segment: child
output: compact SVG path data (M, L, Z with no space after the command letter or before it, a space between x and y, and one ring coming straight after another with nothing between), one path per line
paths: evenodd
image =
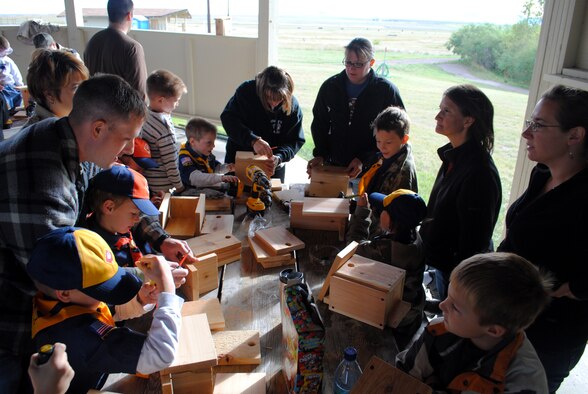
M372 193L369 197L369 201L374 211L374 216L379 217L379 222L382 232L377 235L370 233L371 211L368 205L368 196L364 193L360 198L356 209L352 216L347 234L347 240L359 242L358 254L402 268L406 271L403 300L411 304L411 309L395 329L409 340L422 323L425 296L422 284L424 267L424 255L422 242L416 228L426 214L426 204L418 194L406 189L399 189L387 195L379 193Z
M396 107L388 107L378 114L372 124L373 132L377 146L380 152L378 160L361 178L358 187L358 194L378 192L386 195L398 189L408 189L418 193L417 175L411 147L408 143L410 124L410 120L407 114L403 109Z
M92 388L101 389L109 373L136 373L149 374L167 367L173 362L178 344L177 339L181 321L180 311L183 300L175 295L175 288L170 267L164 259L153 255L144 257L139 265L147 278L155 282L155 288L160 291L151 327L147 335L124 328L117 328L111 310L107 304L114 306L116 320L137 316L118 307L134 299L141 286L141 282L136 276L117 265L110 248L99 235L89 230L71 227L65 227L53 231L38 240L27 267L28 273L35 282L40 291L34 299L32 334L37 348L45 344L60 342L67 346L68 360L75 373L69 392L86 392Z
M159 167L145 170L144 174L148 181L150 188L155 191L167 191L174 187L178 193L183 191L184 187L181 180L178 168L178 153L176 136L170 113L177 107L183 93L187 92L186 86L178 76L166 70L157 70L150 74L147 80L147 93L149 100L149 110L142 129L141 136L149 145L151 152L151 157L158 163Z
M216 126L205 119L196 117L191 119L187 124L185 130L187 139L186 143L182 144L179 154L179 166L181 178L185 188L192 187L200 188L209 187L223 189L223 183L234 183L238 182L237 176L223 175L221 174L235 170L233 164L221 165L212 152L213 148L214 150L217 131Z
M13 114L16 108L22 104L22 93L14 87L23 86L23 80L20 72L14 61L8 57L13 51L8 40L4 36L0 36L0 84L2 88L0 92L6 102L9 112Z
M442 318L433 320L417 341L407 350L398 355L396 363L399 368L430 385L435 390L445 390L453 392L484 393L547 393L547 382L543 367L534 349L523 331L549 302L549 283L530 262L517 255L505 253L489 253L475 255L461 262L451 273L448 296L440 305L444 314Z
M139 173L127 167L120 165L116 165L111 168L100 172L91 179L88 194L89 207L92 213L86 221L85 226L100 235L108 244L115 253L116 262L122 267L135 267L135 263L141 259L142 253L133 239L132 229L136 223L140 221L140 213L152 216L159 215L159 211L150 200L148 187L146 179ZM146 253L153 253L148 244L141 245Z

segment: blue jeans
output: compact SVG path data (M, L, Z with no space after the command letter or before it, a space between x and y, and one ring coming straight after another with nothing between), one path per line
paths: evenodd
M0 393L6 394L17 393L31 393L33 392L27 370L29 362L29 356L16 355L9 351L0 348Z
M570 348L546 349L536 348L537 353L544 367L547 376L549 393L555 393L563 381L579 361L585 349L585 344L576 347Z
M446 299L447 298L447 294L449 282L449 274L444 273L444 272L437 269L435 269L435 283L439 298L440 302Z

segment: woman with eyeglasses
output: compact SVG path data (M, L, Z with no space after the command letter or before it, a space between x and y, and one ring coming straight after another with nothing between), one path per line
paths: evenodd
M427 206L427 216L422 222L420 233L424 244L426 264L435 268L435 281L440 301L446 299L450 273L463 260L477 254L493 250L491 239L501 205L501 183L498 171L491 156L494 142L493 118L494 114L493 105L485 94L474 85L458 85L447 89L443 94L436 117L436 133L446 136L450 142L436 150L442 162L433 186Z
M526 141L527 157L537 163L532 172L527 190L509 208L506 218L506 237L500 245L498 250L518 254L526 258L540 269L551 273L554 280L551 304L525 332L534 346L545 368L550 392L555 392L583 354L588 338L588 287L586 283L588 276L588 177L587 161L588 139L586 135L588 128L588 92L558 85L545 92L537 104L522 134Z
M63 117L70 114L73 104L73 97L79 85L89 78L89 73L83 62L70 52L60 50L38 49L33 53L32 60L29 66L27 76L27 84L30 95L36 103L34 113L28 120L25 126L33 124L41 120L52 117Z
M307 173L312 177L312 168L324 164L346 167L350 178L356 178L376 160L377 148L371 125L376 116L387 107L394 106L404 109L404 105L397 87L387 79L377 76L372 68L375 62L373 45L367 38L354 38L345 48L343 63L345 70L327 79L320 88L313 109L314 117L311 126L311 130L315 146L313 153L314 158L308 162Z
M242 83L228 102L220 117L228 138L226 149L225 163L235 163L236 151L252 151L257 154L267 156L267 160L262 164L267 175L279 179L284 183L285 171L284 163L292 159L304 144L305 140L302 124L302 112L297 100L293 95L294 85L292 77L283 69L273 66L269 66L257 75L255 79Z

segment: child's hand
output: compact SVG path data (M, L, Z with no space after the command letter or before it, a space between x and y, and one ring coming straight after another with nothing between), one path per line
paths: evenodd
M161 204L164 197L165 193L164 191L156 191L158 192L154 192L150 199L153 204L158 208L159 208Z
M235 170L235 164L233 163L228 163L226 164L225 165L225 172L234 172Z
M62 343L55 343L53 353L45 364L38 365L39 352L31 355L28 371L35 393L65 393L69 387L69 385L74 376L74 371L68 361L66 350L66 346Z
M156 304L157 302L158 296L160 292L155 284L149 282L145 282L142 286L137 295L139 301L142 306L149 304Z
M150 255L146 255L136 262L136 266L143 272L147 280L148 280L157 287L159 291L164 292L175 293L175 286L169 262L165 260L162 256Z
M238 178L236 176L228 175L223 175L221 179L223 181L221 182L230 183L236 183L238 182Z
M367 207L368 205L368 197L367 193L363 193L359 198L357 202L357 207Z

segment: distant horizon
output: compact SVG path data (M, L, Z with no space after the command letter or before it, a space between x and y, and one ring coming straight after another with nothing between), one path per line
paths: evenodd
M524 0L498 0L473 2L469 0L411 0L407 2L403 0L364 0L359 6L356 0L297 0L296 2L275 0L279 18L316 18L335 19L348 18L361 20L379 18L389 20L464 23L480 23L513 24L521 20ZM234 18L257 16L259 0L215 0L210 2L211 16L216 18L228 15ZM134 0L135 8L163 8L188 9L193 16L207 15L206 2L200 2L196 5L193 0L166 0L164 8L160 0ZM38 13L18 12L23 9L22 4L9 3L2 6L0 17L4 15L56 15L64 10L64 2L46 1L34 5ZM107 0L77 0L81 8L96 8L105 7Z

